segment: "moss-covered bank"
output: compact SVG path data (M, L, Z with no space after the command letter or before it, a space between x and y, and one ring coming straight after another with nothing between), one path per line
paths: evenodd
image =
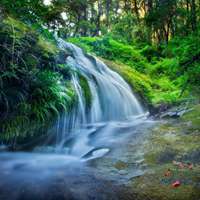
M28 25L21 22L10 17L9 17L0 22L0 43L1 49L0 56L1 60L0 73L0 141L8 144L13 147L20 143L29 142L36 138L38 136L45 134L49 125L53 123L54 119L61 111L70 109L75 97L73 89L69 81L70 77L70 73L67 68L59 57L63 54L57 47L55 41L50 33L46 30L41 28L40 31L32 25Z

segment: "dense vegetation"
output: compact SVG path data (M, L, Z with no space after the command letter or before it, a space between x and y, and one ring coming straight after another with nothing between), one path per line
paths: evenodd
M38 34L37 31L21 22L9 17L4 20L0 25L1 26L0 35L0 42L1 50L0 55L1 59L0 94L0 131L3 133L0 135L1 141L12 141L14 146L16 142L22 142L24 138L34 136L37 134L45 134L44 128L49 126L54 116L59 114L63 109L69 109L74 98L74 94L69 81L66 79L70 77L70 73L65 70L62 70L62 63L56 62L56 57L59 57L59 51L56 46L54 41L49 39L41 34Z
M108 36L104 37L98 37L92 38L88 37L70 38L69 40L89 52L94 53L98 56L104 58L104 62L110 67L122 75L127 82L132 86L133 90L141 96L148 105L153 106L164 104L171 104L178 103L189 97L189 94L195 95L198 91L199 80L199 68L198 61L194 61L188 68L186 63L192 61L194 55L198 54L198 49L196 45L193 41L194 37L198 41L198 36L193 36L192 38L185 38L171 40L168 46L160 47L162 50L158 51L155 46L151 46L147 45L142 48L140 48L119 42ZM189 90L194 92L190 93Z
M66 54L57 48L52 32L58 32L59 36L80 46L88 52L95 54L106 62L111 68L120 73L133 89L147 105L155 107L162 105L173 105L198 95L200 81L199 77L200 73L200 39L199 34L200 6L198 0L74 0L38 0L34 1L22 0L16 0L12 2L8 0L0 0L0 44L1 48L0 57L0 140L14 143L22 141L36 134L45 134L45 128L51 124L59 113L70 108L75 97L74 91L70 84L70 71L59 59L60 54ZM88 86L83 77L80 80L89 105L91 95L88 90Z

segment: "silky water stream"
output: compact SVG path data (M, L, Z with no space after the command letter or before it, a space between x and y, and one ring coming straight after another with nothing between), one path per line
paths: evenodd
M104 164L98 166L90 165L94 160L100 160L107 156L113 162L126 156L127 149L126 148L129 143L137 143L138 137L141 141L143 137L143 133L153 122L147 119L148 113L139 102L128 85L119 74L111 70L101 61L95 57L84 53L83 50L73 44L58 39L58 44L61 49L70 51L72 55L66 58L66 65L74 71L72 74L72 84L76 92L78 100L77 104L72 110L70 114L62 114L58 119L55 125L54 131L56 136L55 143L53 147L46 146L38 147L32 152L24 152L10 153L8 152L0 153L0 199L4 200L27 199L112 199L117 199L117 196L113 197L113 191L105 186L110 181L122 179L127 175L120 175L114 172L113 169ZM80 83L79 77L76 72L80 73L87 81L90 89L91 97L90 107L88 107L84 93ZM137 170L132 169L128 176L129 178L138 174Z

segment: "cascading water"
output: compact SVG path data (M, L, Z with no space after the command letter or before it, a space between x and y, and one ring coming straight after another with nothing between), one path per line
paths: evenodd
M144 171L137 167L139 162L143 159L143 154L137 145L138 141L143 140L147 129L151 126L150 120L145 120L146 113L135 97L127 83L116 73L111 70L102 62L96 58L86 54L79 48L58 38L59 47L72 52L71 56L67 56L66 64L72 68L72 84L77 95L77 99L76 104L69 113L61 113L59 116L55 125L50 131L55 131L56 140L55 138L56 148L51 144L55 137L50 136L43 146L36 147L32 152L6 152L0 153L0 174L1 178L0 187L0 199L10 200L29 199L78 199L82 200L95 199L119 199L117 198L112 198L115 193L110 186L110 180L122 183L135 176L141 175ZM89 88L92 97L88 107L88 100L85 95L85 90L81 86L81 82L80 75L87 83L87 92ZM118 161L125 161L129 167L121 174L125 170L116 170L115 166ZM86 162L89 160L99 158L96 162ZM111 198L105 195L105 191L111 193ZM101 158L108 154L105 158ZM132 150L130 151L130 145ZM42 198L36 198L38 196Z
M88 110L84 95L76 72L72 74L72 83L77 94L78 104L69 115L64 115L64 118L59 118L57 126L63 128L57 129L60 140L57 143L58 150L64 148L72 135L74 144L70 146L68 153L80 157L87 155L90 151L95 149L90 143L89 136L103 128L104 133L107 132L107 136L114 131L116 131L116 124L113 128L113 122L126 121L140 116L144 116L144 110L132 92L129 86L122 78L122 77L115 72L111 70L101 61L95 57L84 53L83 50L73 44L66 42L61 39L58 39L58 44L61 49L69 51L73 54L67 57L66 61L66 65L84 76L88 83L92 97L90 108ZM106 152L105 148L98 151L99 152ZM97 151L92 154L98 155ZM101 135L103 138L103 133Z

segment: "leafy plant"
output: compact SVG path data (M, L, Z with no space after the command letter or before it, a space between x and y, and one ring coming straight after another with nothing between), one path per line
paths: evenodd
M8 17L3 23L0 23L0 45L2 49L0 53L1 58L0 83L0 140L10 144L14 142L21 141L29 136L41 135L37 133L45 134L45 131L39 131L43 128L47 127L53 122L55 117L59 115L60 112L69 111L74 101L75 95L70 83L70 72L64 73L68 66L64 66L62 70L58 70L59 66L56 62L55 57L59 54L58 50L53 42L47 41L33 29L32 29L23 23Z

